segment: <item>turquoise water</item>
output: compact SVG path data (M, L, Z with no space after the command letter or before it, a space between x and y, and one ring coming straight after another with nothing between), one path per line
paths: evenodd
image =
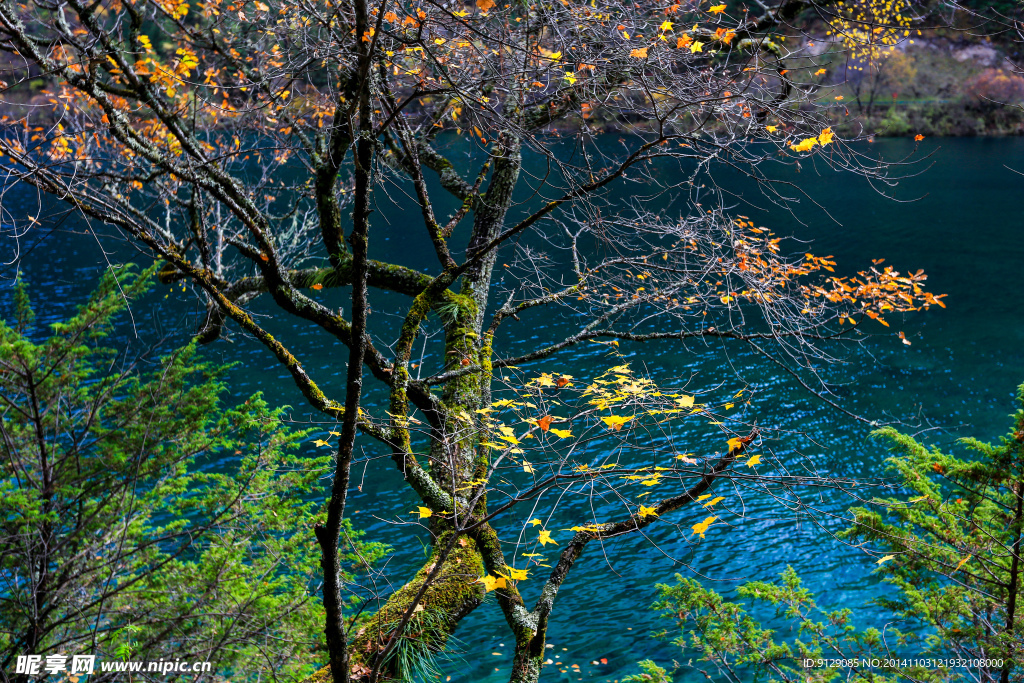
M896 417L929 428L921 437L942 443L967 434L993 439L1005 431L1014 388L1024 380L1024 322L1019 298L1024 272L1024 177L1010 169L1024 170L1024 141L1015 139L924 140L921 149L934 165L891 191L899 202L881 197L863 181L806 163L800 172L787 171L824 209L804 201L792 214L770 206L754 189L726 173L718 179L738 191L738 211L779 233L810 241L809 252L834 255L845 271L860 269L882 256L900 270L924 268L932 291L947 294L947 308L896 320L847 365L830 370L830 376L845 383L835 390L844 407L873 419ZM817 524L799 503L837 514L851 503L848 497L828 491L779 492L783 500L747 490L744 516L723 515L733 527L709 534L706 542L695 546L687 531L697 512L681 512L667 524L651 526L648 540L632 536L588 549L558 596L549 633L552 659L581 666L579 675L548 668L543 680L614 680L631 671L634 661L650 657L664 664L688 659L675 648L649 638L650 631L664 627L648 609L656 583L671 581L673 573L701 576L722 593L740 581L770 578L792 563L825 605L859 607L886 589L870 576L871 559L830 539L828 533L842 527L841 520L819 515ZM865 440L870 428L826 407L760 360L739 349L680 348L666 343L622 351L657 377L690 377L706 388L723 381L727 388L758 385L758 396L744 416L780 429L767 448L778 460L837 476L882 477L883 450ZM111 260L142 259L96 225L96 235L71 216L43 239L23 238L17 263L32 286L42 321L59 318L88 293L103 261L101 245ZM411 509L412 501L393 472L369 470L351 505L355 524L400 548L385 569L384 579L401 586L422 557L421 544L391 520ZM498 607L492 600L468 617L460 626L458 652L446 669L454 681L506 681L513 641ZM261 389L274 404L293 404L295 421L310 419L295 388L270 355L237 334L233 343L219 343L207 350L213 358L241 363L232 373L233 391L239 398ZM181 340L200 313L188 292L160 290L134 309L120 330L121 339L136 352L151 344ZM272 320L270 329L287 340L334 392L342 385L344 351L323 335L287 320ZM374 239L375 257L410 260L430 246L396 206L381 204L378 216L387 220ZM515 353L558 335L571 321L533 316L516 327L504 350ZM593 344L557 360L557 370L582 377L609 362ZM396 300L372 295L374 329L382 334L393 327ZM894 160L912 150L912 142L881 140L865 150ZM10 213L36 213L34 196L8 193L3 208ZM676 681L704 680L694 669L683 668ZM566 522L580 523L570 505L562 511ZM524 589L528 605L536 598L537 583ZM905 347L894 335L902 329L913 345ZM0 303L5 315L10 307L9 288ZM4 262L13 260L13 246L5 243ZM7 287L16 266L9 266L2 275ZM693 432L695 451L706 436ZM345 292L328 295L343 306Z

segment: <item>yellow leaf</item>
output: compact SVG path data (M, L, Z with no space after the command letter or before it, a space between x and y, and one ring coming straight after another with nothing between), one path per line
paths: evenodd
M534 473L534 469L530 463L524 460L523 467L524 472L529 473Z
M705 508L709 508L724 500L724 497L719 496L711 500L704 503L703 505Z
M548 55L549 59L557 61L558 60L559 60L562 55L562 54L559 50Z
M511 567L507 567L508 571L508 576L503 577L515 581L525 580L528 575L528 570L524 569L516 569Z
M485 590L489 592L498 588L507 588L506 577L496 577L489 575L487 575L478 580L485 586Z
M823 147L832 142L834 135L831 128L826 128L819 134L818 138L819 144Z
M886 555L877 561L876 564L880 565L888 561L895 559L895 555Z
M542 524L541 520L536 518L531 520L528 523L534 526L537 526Z
M551 532L546 530L541 530L539 534L538 542L543 546L549 543L558 544L551 537Z
M773 133L777 131L777 126L773 125L768 125L770 126L766 126L766 130L771 133Z
M330 445L327 441L320 439L314 441L314 445L321 447L329 446Z
M811 137L803 140L797 144L789 146L793 151L800 152L808 152L815 146L819 144L817 137Z
M702 48L704 44L700 41L694 41L690 47L691 54L692 53L702 52Z
M554 434L560 438L567 438L573 436L570 430L565 430L553 428L549 431Z
M710 13L720 14L726 10L726 4L719 4L721 5L716 5L709 8Z
M709 516L699 523L692 526L693 532L703 538L704 538L706 533L713 521L717 520L717 516Z
M750 457L747 462L747 467L752 467L760 463L761 454L757 454Z
M668 31L672 29L674 24L670 21L667 20L662 23L660 27L659 27L661 31Z
M972 557L973 556L969 555L965 557L958 563L958 564L954 570L954 572L959 571L961 567L969 561Z
M602 420L609 428L619 432L624 424L628 424L633 419L632 417L618 416L613 415L608 417L603 417Z
M685 408L692 407L694 404L694 396L684 395L683 396L675 400L676 403Z
M739 437L735 437L728 440L729 451L740 449L743 445L743 441Z
M420 505L414 513L418 513L420 518L422 519L431 517L433 513L431 509Z
M640 506L638 513L642 518L651 517L657 517L658 515L655 508L653 507Z

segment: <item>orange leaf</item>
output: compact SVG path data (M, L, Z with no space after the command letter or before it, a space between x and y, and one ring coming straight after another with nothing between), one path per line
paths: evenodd
M646 59L648 56L648 47L634 49L630 52L630 56L635 58L642 59Z
M540 418L537 422L538 425L543 432L547 432L554 418L550 414Z
M476 4L479 9L484 12L487 12L495 6L495 0L476 0Z

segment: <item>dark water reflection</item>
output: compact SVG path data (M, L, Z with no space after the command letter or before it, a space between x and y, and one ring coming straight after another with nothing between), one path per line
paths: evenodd
M812 241L815 254L833 254L841 264L855 270L882 256L900 270L924 268L932 291L947 293L947 309L914 315L892 327L905 332L913 346L904 346L891 334L871 340L864 355L838 373L849 382L836 391L845 406L860 415L923 418L946 429L929 433L929 439L947 442L959 434L994 438L1005 431L1014 387L1024 380L1024 317L1020 312L1020 289L1024 281L1024 214L1020 209L1024 179L1007 167L1024 170L1024 140L925 140L926 152L937 148L934 167L895 190L900 199L923 198L913 203L893 203L850 176L806 168L794 176L842 225L807 203L794 216L779 210L738 209L778 233ZM725 593L739 580L768 579L792 563L826 606L861 606L886 588L870 577L870 559L830 539L827 532L843 527L840 521L824 516L820 526L765 496L744 496L747 514L695 546L688 534L691 515L650 528L650 543L627 537L588 551L559 595L550 631L550 657L582 668L570 678L549 667L544 680L611 680L622 677L639 658L686 661L675 648L649 638L649 631L666 627L646 608L654 598L654 584L671 581L673 573L703 576ZM771 445L777 457L788 463L805 463L835 476L882 478L883 449L865 440L869 428L825 407L748 351L728 350L733 373L720 349L666 344L638 348L632 358L655 376L686 377L696 370L699 383L743 387L736 375L759 386L758 401L742 410L762 424L780 426L787 434ZM17 265L31 284L42 323L59 319L87 295L103 263L100 244L117 260L132 258L130 250L109 236L94 235L72 218L41 239L39 234L22 240ZM466 619L459 632L461 652L448 667L453 681L506 681L513 640L493 599ZM409 529L370 515L370 510L408 511L411 500L391 470L366 477L362 492L353 493L354 521L374 537L401 544L390 564L389 579L399 586L409 578L401 569L422 558L420 544L409 538ZM295 419L306 419L301 399L287 375L263 349L236 334L234 343L220 343L207 350L211 358L240 363L232 372L232 393L239 398L261 389L272 403L296 405ZM192 328L199 313L187 292L159 290L119 328L120 337L135 350L163 340L178 341ZM324 335L284 318L268 322L336 393L341 387L345 351ZM388 223L374 244L375 257L429 253L429 244L394 205L377 207ZM567 330L567 321L526 315L504 350L516 354ZM589 369L608 367L601 349L591 344L559 359L559 370L586 377ZM375 296L373 322L381 332L393 327L396 300ZM35 212L35 196L16 190L5 195L3 210L16 215ZM839 513L851 502L842 495L825 492L805 497L824 512ZM910 149L905 141L879 141L873 149L895 159ZM3 314L9 315L12 266L4 272ZM345 306L345 292L332 292L324 302ZM692 668L677 681L703 680ZM538 581L524 589L528 603L534 599ZM880 626L869 608L861 620ZM692 451L708 436L694 433ZM750 187L746 197L760 203ZM608 665L590 664L605 657Z

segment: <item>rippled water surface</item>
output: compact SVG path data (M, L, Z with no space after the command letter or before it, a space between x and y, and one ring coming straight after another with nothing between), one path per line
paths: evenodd
M853 412L875 418L891 415L938 427L923 438L944 442L968 433L990 440L1006 431L1014 387L1024 381L1024 328L1020 292L1024 279L1024 175L1024 142L1016 139L925 140L923 150L933 153L934 166L893 191L901 203L882 198L861 180L807 166L792 175L836 220L806 201L794 213L756 207L764 203L749 187L734 185L751 204L736 209L779 233L812 242L811 252L832 255L850 271L883 256L899 270L924 268L932 291L946 293L948 308L910 316L876 339L839 374L847 383L837 390L838 399ZM549 633L550 657L581 668L571 675L549 666L543 680L613 680L627 674L636 660L651 657L662 663L687 660L677 649L648 637L650 632L664 627L647 607L655 597L655 583L671 581L673 573L704 576L722 593L741 580L770 578L792 563L825 605L859 607L886 588L870 577L870 559L830 539L827 532L842 526L825 515L820 526L765 496L746 498L745 518L727 517L734 528L713 533L699 546L685 532L697 512L680 514L673 524L652 525L648 541L633 537L590 548L560 592ZM645 365L655 377L687 377L696 370L698 384L758 385L757 401L742 408L749 419L786 430L772 448L778 458L840 476L882 477L883 450L865 439L870 428L824 406L763 361L739 349L683 348L663 343L628 351L635 366ZM40 320L56 320L87 294L105 260L141 259L97 229L98 237L72 218L44 234L31 234L19 242L17 264L32 285ZM404 514L413 502L394 473L373 474L372 469L349 505L356 525L399 547L388 566L388 579L401 586L424 555L408 529L369 514L389 510ZM492 600L468 617L459 629L458 655L446 666L454 681L506 681L513 641L497 605ZM232 392L239 398L261 389L273 403L294 405L297 420L306 416L301 397L283 371L263 349L236 334L234 343L220 343L206 351L216 359L240 362L232 372ZM119 328L120 339L135 346L182 339L197 316L194 301L186 292L159 290ZM340 389L346 352L317 331L284 319L266 323L293 346L331 390ZM373 244L376 258L408 257L429 245L395 206L380 206L378 216L390 222ZM514 329L504 351L521 352L568 329L566 321L535 316ZM590 345L559 358L559 370L581 376L608 365L599 348ZM36 212L35 196L14 191L5 195L3 210L16 215ZM374 298L374 322L381 331L393 327L396 299ZM825 513L841 513L850 500L827 492L812 501ZM905 141L878 141L871 150L896 159L911 148ZM3 312L10 312L11 265L4 273ZM704 680L695 670L684 666L676 681ZM533 601L539 580L525 587L526 600ZM905 347L894 335L901 328L913 345ZM14 245L5 244L5 261L11 260ZM695 451L705 436L694 432ZM344 305L344 293L337 291L337 305Z

